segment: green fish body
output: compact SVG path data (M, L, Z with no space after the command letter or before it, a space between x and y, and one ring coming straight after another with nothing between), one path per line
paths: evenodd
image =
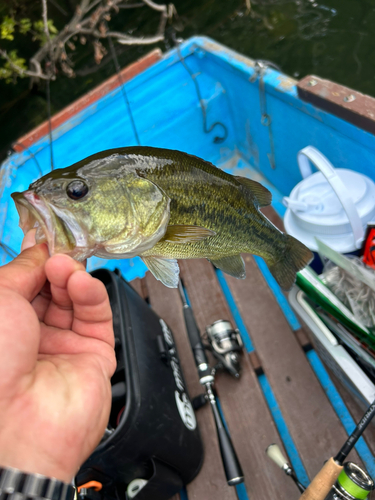
M238 278L246 277L241 253L250 253L262 256L282 289L289 289L295 281L296 272L303 268L312 258L311 251L295 238L280 232L258 209L271 203L271 193L258 182L228 174L202 159L177 151L140 146L108 150L89 157L67 168L53 171L32 184L26 192L13 194L20 216L20 225L25 231L36 225L39 240L47 239L51 253L65 252L80 260L93 255L106 258L124 258L139 255L153 274L167 286L176 287L178 282L178 259L206 258L223 271Z

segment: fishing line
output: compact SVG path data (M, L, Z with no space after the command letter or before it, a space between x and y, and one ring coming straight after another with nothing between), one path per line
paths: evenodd
M49 135L50 151L50 155L51 171L54 170L53 152L53 148L52 143L53 142L52 135L51 111L50 90L50 78L48 77L46 81L47 106L48 119L49 129Z
M202 112L203 118L203 129L206 134L210 133L216 126L221 126L224 130L224 136L221 137L217 136L214 139L213 143L219 144L223 142L227 139L228 135L228 131L226 126L222 122L218 121L212 124L208 130L207 125L207 113L206 106L202 97L198 83L196 77L187 65L181 53L180 48L180 42L173 33L172 38L176 46L177 52L181 63L184 67L190 76L193 81L196 91Z
M16 257L17 257L18 253L9 246L3 242L0 242L0 247L3 249L5 253L13 259Z
M40 176L43 176L43 173L39 163L34 154L30 149L23 144L19 142L16 142L12 144L14 145L18 145L20 146L29 153L30 157L33 159L36 164ZM22 164L17 167L17 170L23 166L30 158L27 158Z
M43 176L43 173L39 163L35 156L30 149L23 144L17 141L12 144L14 145L18 145L22 147L23 149L27 151L30 156L34 161L38 170L40 176ZM7 255L13 259L19 254L8 245L3 242L0 242L0 248L2 248ZM30 158L27 158L23 163L17 166L17 170L23 166Z
M125 85L121 75L121 72L116 53L113 44L111 37L108 37L108 41L112 57L120 84L120 86L127 108L130 118L134 134L138 145L141 145L139 137L134 119L131 109L126 90L125 89Z
M30 156L30 157L26 159L23 163L17 166L17 170L23 166L30 158L31 157L34 161L36 165L38 172L43 177L43 173L39 163L34 154L28 147L21 143L17 141L12 144L14 145L18 145L22 147L25 151L27 151ZM18 252L14 250L8 245L5 243L1 241L0 246L3 250L10 258L14 259L18 254Z

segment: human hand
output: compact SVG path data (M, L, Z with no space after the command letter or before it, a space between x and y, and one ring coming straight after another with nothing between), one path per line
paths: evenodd
M49 259L46 245L42 244L25 249L13 262L0 268L0 465L14 467L30 473L38 473L67 482L71 481L80 466L91 453L102 437L108 421L111 405L111 392L110 379L116 367L111 309L107 293L103 284L89 275L81 264L65 255L55 255ZM28 247L33 236L27 235L25 242Z

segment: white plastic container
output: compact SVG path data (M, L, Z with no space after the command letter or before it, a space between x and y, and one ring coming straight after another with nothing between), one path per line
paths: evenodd
M315 236L340 253L353 253L361 247L364 237L367 223L375 220L375 184L370 178L362 174L346 169L335 169L325 156L312 146L308 146L299 152L297 156L298 163L303 179L292 191L289 197L284 197L283 202L287 207L284 222L286 232L300 240L313 251L318 251ZM317 173L312 173L310 161L318 169Z

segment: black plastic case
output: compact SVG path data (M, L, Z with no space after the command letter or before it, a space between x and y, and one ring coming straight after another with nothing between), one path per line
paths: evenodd
M137 500L167 500L197 475L203 460L203 449L193 410L187 392L172 334L167 326L121 276L114 272L103 269L93 272L93 276L101 280L106 286L112 307L118 365L112 380L115 394L120 387L120 395L113 395L110 425L114 430L97 448L81 468L76 478L77 486L93 479L103 483L103 491L98 494L105 498L125 498L128 485L135 479L146 479L147 483L134 496L136 485L131 497ZM126 386L126 393L121 394Z

